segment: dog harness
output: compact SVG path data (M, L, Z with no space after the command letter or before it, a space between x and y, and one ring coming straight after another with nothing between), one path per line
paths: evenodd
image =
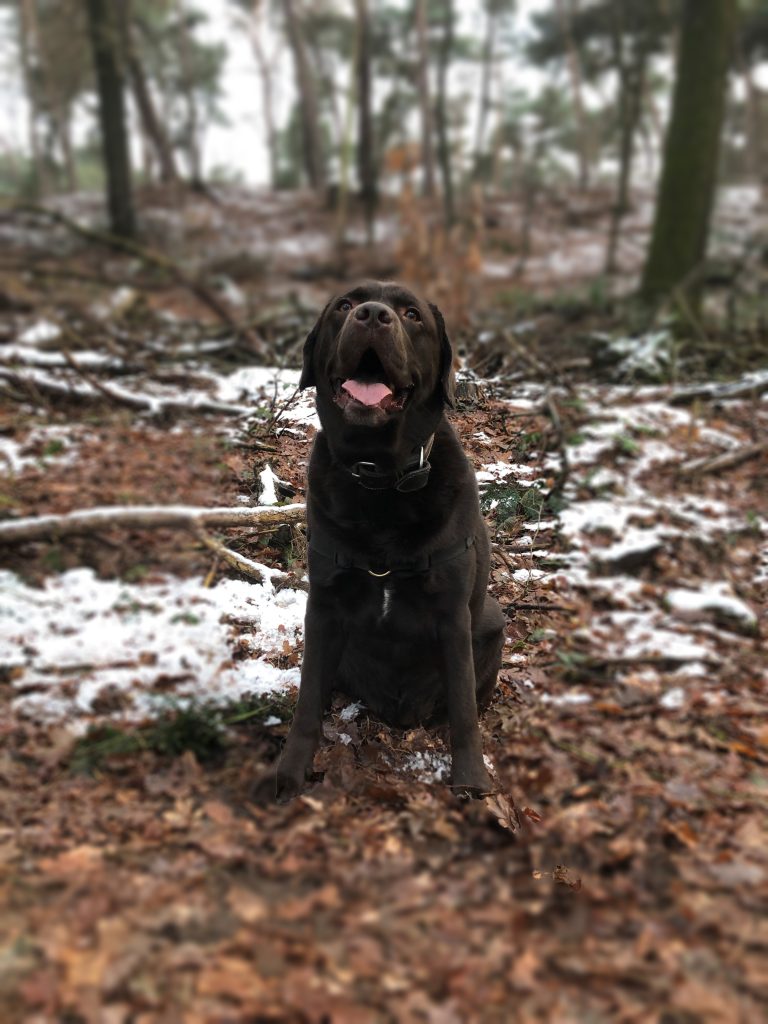
M360 558L330 544L326 544L323 536L318 537L317 530L312 530L308 544L309 550L330 560L338 568L344 570L363 570L375 577L385 577L393 573L416 574L427 572L437 566L457 558L473 547L476 539L474 535L467 537L450 547L409 559L398 559L385 563L375 563L368 559Z

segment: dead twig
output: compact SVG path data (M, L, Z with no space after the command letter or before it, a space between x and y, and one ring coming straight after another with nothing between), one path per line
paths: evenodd
M305 507L302 503L284 506L228 507L207 508L194 506L106 506L74 511L67 514L24 518L0 523L0 544L9 545L116 529L182 528L195 530L206 527L254 527L258 529L286 524L291 525L305 522Z

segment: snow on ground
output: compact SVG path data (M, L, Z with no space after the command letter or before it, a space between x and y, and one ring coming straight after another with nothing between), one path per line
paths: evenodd
M641 580L640 571L657 557L669 557L689 539L738 547L738 538L751 531L768 538L768 518L753 514L748 520L736 504L683 489L668 495L656 485L657 476L696 456L732 450L744 441L725 415L712 424L701 413L668 405L662 388L580 387L583 427L565 443L570 473L561 511L522 525L509 547L507 576L525 601L540 587L564 596L586 594L598 610L575 636L591 656L645 662L645 682L654 681L661 708L679 707L691 680L701 679L756 631L760 612L724 579L679 578L674 587ZM83 726L98 717L140 718L170 699L223 701L297 685L298 668L278 668L275 662L294 652L301 638L306 594L233 578L207 589L201 580L166 577L139 584L97 579L89 569L49 576L44 590L29 587L9 572L0 573L0 663L9 666L17 712ZM242 410L241 416L213 422L224 436L253 417L278 417L278 428L308 440L317 423L313 391L298 392L299 371L249 366L222 375L196 366L195 376L204 390L194 392L122 378L124 387L192 403L204 396ZM21 441L2 438L0 458L11 476L52 457L77 459L77 427L36 427ZM479 484L544 489L561 467L557 456L529 452L530 462L501 462L490 437L476 430L473 442L497 456L497 461L478 461ZM576 689L568 694L548 693L546 683L529 680L525 662L512 653L504 662L519 674L532 699L577 706L589 697ZM544 389L536 385L520 385L506 401L510 410L541 410ZM276 473L269 466L261 471L262 501L278 501ZM754 569L754 584L768 581L767 555ZM47 325L39 323L26 343L45 340ZM71 380L70 370L51 365L52 372ZM424 765L412 769L439 774L439 765ZM756 414L768 421L768 405L761 403ZM663 681L674 672L674 687Z
M13 677L14 708L23 715L88 723L95 714L134 719L157 712L169 699L221 703L247 695L259 695L298 684L298 668L280 669L267 659L282 655L285 645L294 648L303 626L306 593L288 589L275 591L271 585L227 579L208 589L200 580L167 577L155 582L138 584L98 579L90 569L76 569L48 578L43 590L26 586L15 574L0 571L0 661ZM252 656L242 658L242 647Z

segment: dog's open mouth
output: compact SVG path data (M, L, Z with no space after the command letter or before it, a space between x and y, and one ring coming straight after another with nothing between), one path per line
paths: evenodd
M348 378L337 378L334 382L334 400L343 409L352 405L391 412L403 409L413 389L412 384L402 388L397 388L391 385L380 361L373 351L369 349L352 375Z

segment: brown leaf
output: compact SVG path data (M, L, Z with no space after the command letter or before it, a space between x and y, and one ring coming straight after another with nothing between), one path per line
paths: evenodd
M265 982L256 972L253 964L241 958L232 956L218 956L208 961L197 978L197 991L199 995L214 996L221 996L242 1001L258 1000L268 994L268 988Z

